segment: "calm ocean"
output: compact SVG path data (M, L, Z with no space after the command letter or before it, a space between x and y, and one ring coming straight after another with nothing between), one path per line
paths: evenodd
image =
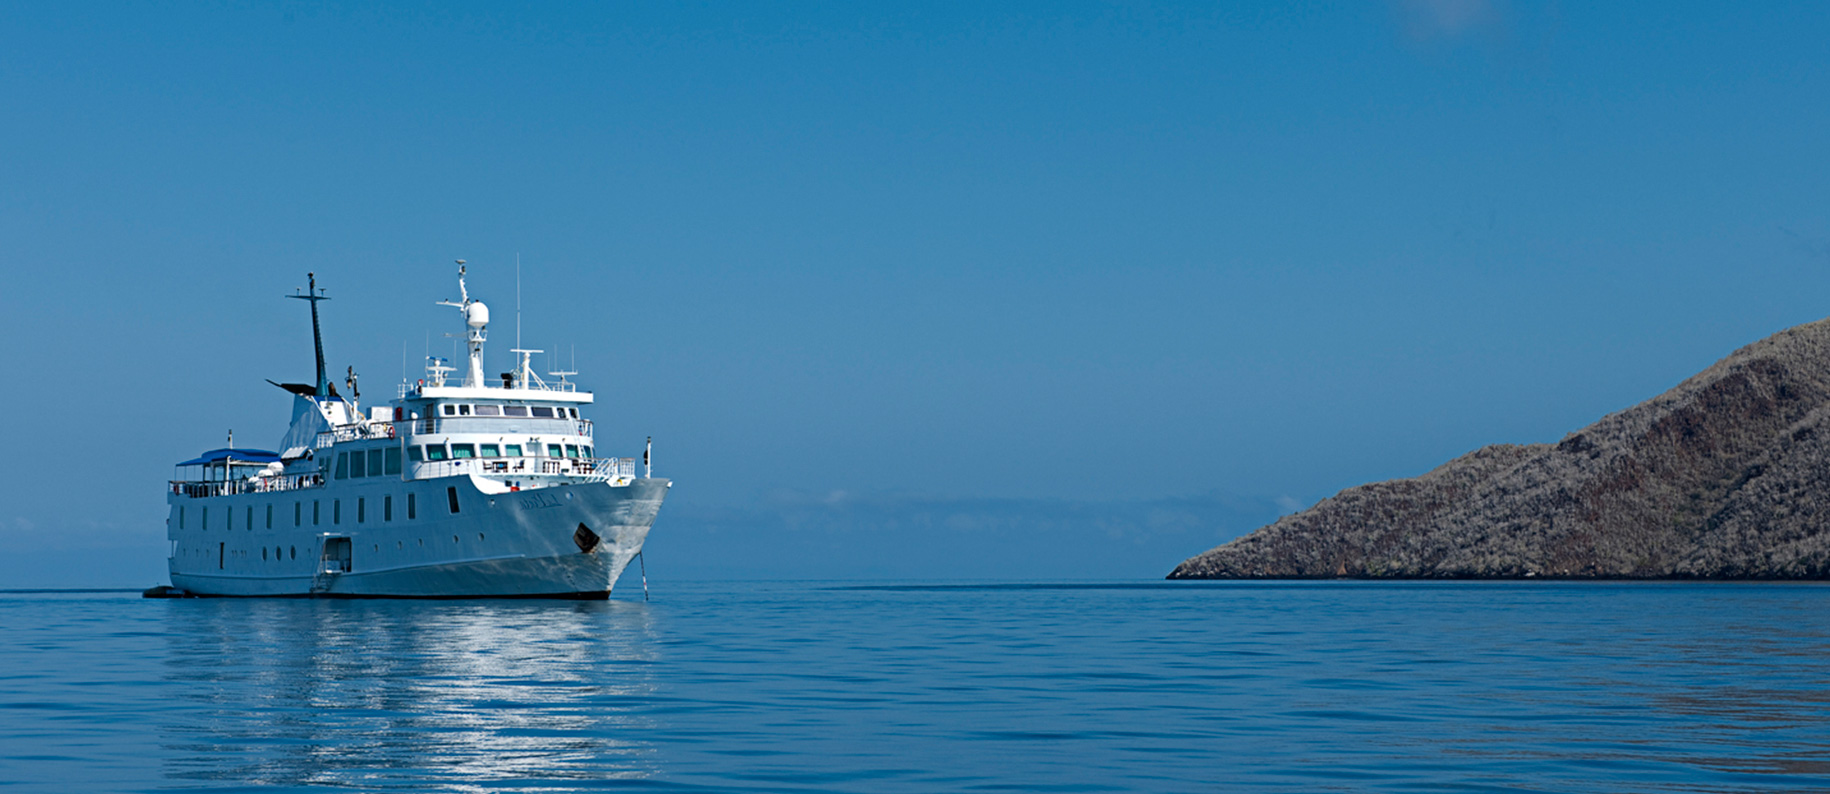
M1758 584L1398 583L1168 583L1049 585L856 585L833 583L659 583L650 603L630 580L610 603L245 600L142 600L135 594L0 594L0 788L22 791L350 790L363 791L1140 791L1830 791L1830 586Z

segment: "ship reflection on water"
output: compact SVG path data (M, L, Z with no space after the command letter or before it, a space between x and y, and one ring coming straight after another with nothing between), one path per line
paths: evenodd
M564 791L568 783L651 776L655 754L643 738L653 695L654 636L650 612L642 602L234 600L192 600L169 612L166 682L185 707L169 710L175 722L163 725L166 779L182 786L227 781L253 785L327 786L363 789L424 787Z

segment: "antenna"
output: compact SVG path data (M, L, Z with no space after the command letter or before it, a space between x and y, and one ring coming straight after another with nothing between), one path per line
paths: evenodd
M308 272L308 287L305 295L296 294L285 297L310 301L316 365L316 396L324 397L329 395L329 384L325 372L325 361L323 352L317 303L322 300L329 300L319 289L315 287L315 273Z
M519 254L517 251L516 259L516 348L521 348L521 267Z

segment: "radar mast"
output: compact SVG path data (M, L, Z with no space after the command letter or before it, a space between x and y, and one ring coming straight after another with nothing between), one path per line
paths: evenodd
M465 260L459 259L455 262L459 264L458 281L460 289L460 302L441 301L437 304L459 308L466 326L469 355L468 367L462 386L468 388L485 388L483 372L483 346L486 339L486 329L489 319L487 306L480 301L474 301L468 297L465 279L466 272Z

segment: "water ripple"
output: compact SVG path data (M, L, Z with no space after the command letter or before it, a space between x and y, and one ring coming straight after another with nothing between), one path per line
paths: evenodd
M1830 588L1794 585L1308 582L929 585L714 584L664 587L654 603L140 600L127 593L1 593L0 784L15 790L224 791L890 791L1825 791L1830 778Z

